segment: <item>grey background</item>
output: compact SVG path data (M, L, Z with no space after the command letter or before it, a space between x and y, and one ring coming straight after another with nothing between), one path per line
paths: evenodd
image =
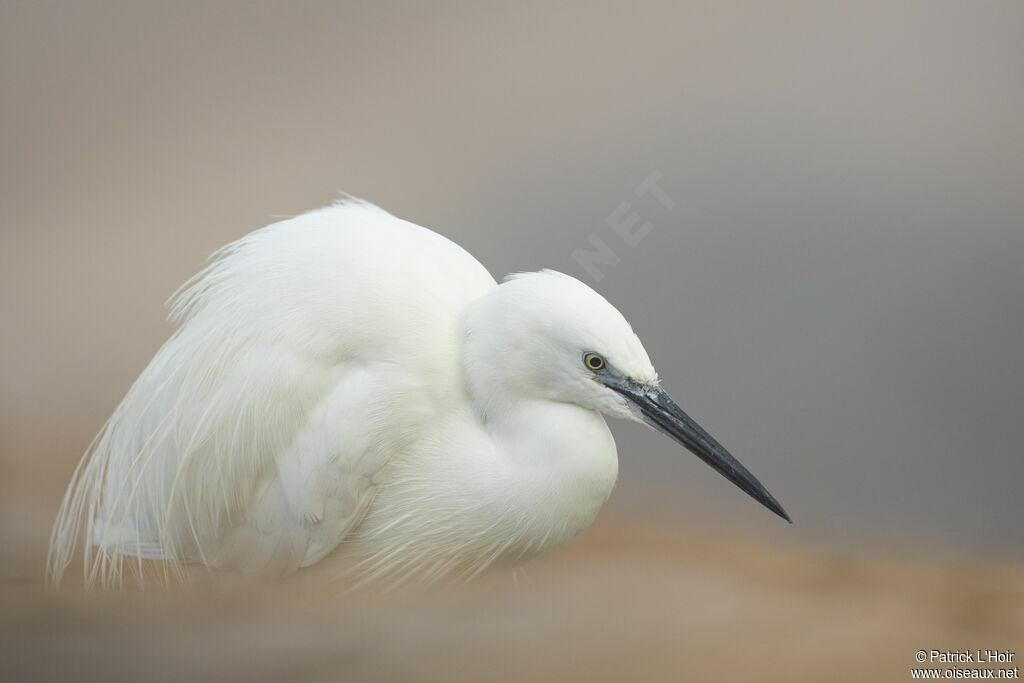
M82 451L169 332L161 303L220 245L274 219L331 202L342 189L442 233L467 248L496 275L550 266L577 276L603 293L632 322L674 398L761 478L797 521L784 525L675 445L634 425L613 424L620 450L621 482L605 514L749 529L766 539L847 548L887 545L935 552L1021 554L1024 467L1018 429L1024 409L1024 134L1024 7L1019 2L570 4L469 8L453 3L280 3L4 2L0 4L0 451L5 571L35 577L58 497ZM623 245L606 220L625 201L654 227L635 248ZM594 234L620 258L597 282L572 257ZM654 171L677 206L671 211L633 190Z

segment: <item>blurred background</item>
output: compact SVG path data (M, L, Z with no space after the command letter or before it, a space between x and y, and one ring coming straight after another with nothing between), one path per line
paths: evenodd
M0 572L5 666L11 680L79 678L101 680L494 680L551 678L602 680L907 680L918 649L1024 648L1024 453L1018 432L1024 409L1024 9L1020 2L530 3L466 7L460 3L0 1ZM634 425L612 423L620 452L620 485L590 532L561 552L527 566L524 581L495 576L461 591L406 599L330 604L309 595L93 596L40 590L47 535L73 465L170 331L162 304L214 249L270 221L332 202L343 190L461 243L496 275L548 267L575 275L601 292L631 320L673 397L761 479L795 519L787 526L673 443ZM631 222L643 239L625 241L615 226Z

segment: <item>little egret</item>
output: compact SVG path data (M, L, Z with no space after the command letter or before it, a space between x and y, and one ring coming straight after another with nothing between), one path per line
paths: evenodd
M781 506L750 472L672 401L663 388L642 344L620 312L580 280L552 271L511 275L499 285L473 256L451 241L361 200L345 201L264 227L217 251L208 267L183 286L173 299L171 319L181 323L128 392L78 465L51 533L48 577L58 585L84 528L86 585L120 585L126 565L143 569L142 559L162 560L177 572L188 562L231 572L285 573L319 563L359 582L380 579L396 583L468 579L491 565L509 566L564 543L586 529L610 494L618 473L617 449L602 414L646 424L670 436L777 515L790 520Z

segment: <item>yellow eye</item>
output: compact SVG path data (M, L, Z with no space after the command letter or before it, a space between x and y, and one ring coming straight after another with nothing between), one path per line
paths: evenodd
M603 369L606 363L603 357L593 352L585 354L584 359L584 364L590 369L595 371Z

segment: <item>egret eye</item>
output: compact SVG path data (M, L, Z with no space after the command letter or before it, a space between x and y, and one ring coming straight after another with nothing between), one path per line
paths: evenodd
M603 369L606 364L603 357L595 353L587 353L584 357L584 364L590 369L595 371Z

